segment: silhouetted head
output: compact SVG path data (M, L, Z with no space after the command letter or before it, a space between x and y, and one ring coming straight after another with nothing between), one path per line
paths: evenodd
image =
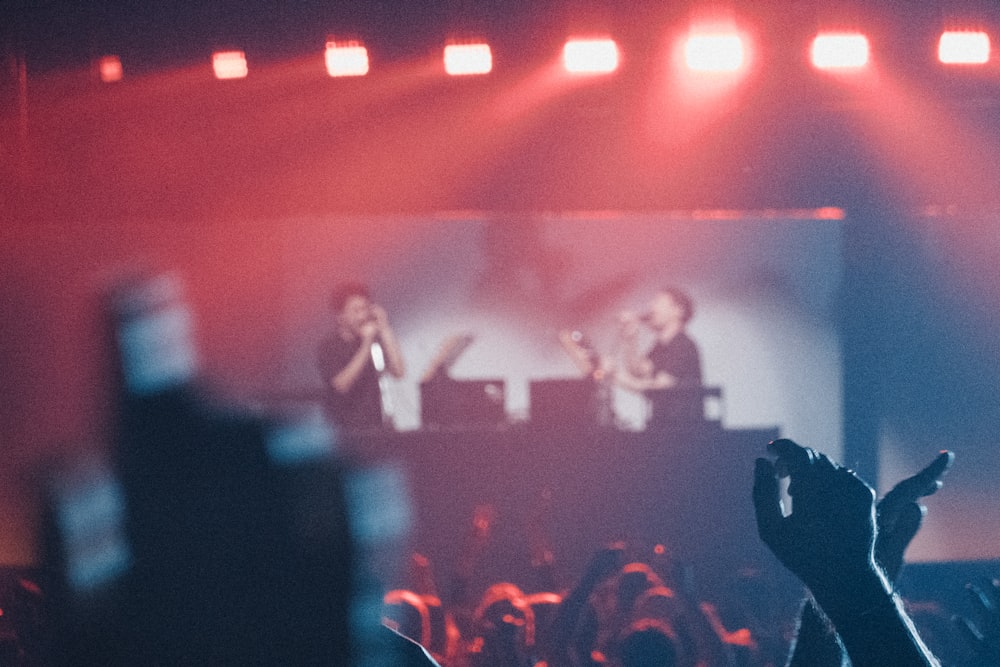
M627 612L632 609L637 599L649 589L663 585L662 581L649 565L641 562L634 562L624 565L617 579L616 586L617 606L620 611Z
M529 647L534 645L535 636L534 613L522 590L514 584L507 582L502 582L490 586L484 594L474 614L474 618L477 634L486 640L495 639L516 644L521 647Z
M430 642L425 646L438 661L444 663L450 662L450 658L458 648L458 644L461 638L459 630L454 621L451 614L445 610L438 596L424 594L421 597L428 609L430 620Z
M534 618L535 638L535 644L542 646L549 646L552 640L551 633L552 626L562 602L562 596L553 592L539 592L527 596L526 600L532 612Z
M665 586L655 586L643 592L634 602L633 609L636 618L654 618L665 621L669 621L677 616L680 610L680 603L671 589Z
M432 628L429 610L423 598L413 591L402 589L396 589L386 592L383 598L383 623L401 634L426 647L430 644Z
M629 626L622 634L616 646L616 651L621 667L674 667L677 663L676 637L671 627L667 624L656 619L640 619Z

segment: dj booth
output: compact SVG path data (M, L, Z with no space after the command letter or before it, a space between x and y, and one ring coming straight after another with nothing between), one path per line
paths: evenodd
M486 428L504 425L507 420L505 409L506 384L502 378L466 380L458 380L439 375L420 384L421 424L426 429L451 428ZM530 419L533 424L546 424L557 427L567 424L606 425L613 421L609 386L588 378L535 379L529 383ZM721 419L722 391L720 387L699 386L646 391L645 395L650 405L650 418L646 428L668 428L678 423L701 422L710 411L716 420ZM706 404L710 400L715 409L707 411Z
M654 419L644 431L625 431L603 422L586 392L565 393L532 398L532 419L514 424L504 421L501 404L489 405L504 389L488 380L474 383L486 398L482 400L461 383L436 388L439 392L459 391L452 399L463 401L463 411L447 413L432 404L423 406L425 422L421 430L398 432L388 430L355 435L344 442L354 459L399 466L407 482L413 520L409 547L430 558L438 578L446 581L466 557L471 535L478 534L484 548L475 564L473 585L479 588L502 579L533 587L532 563L544 549L551 552L563 584L572 584L595 549L614 541L625 541L639 557L652 556L654 548L680 563L693 565L705 593L741 571L772 561L757 538L751 502L752 465L770 440L780 437L777 428L730 430L700 414L670 421Z

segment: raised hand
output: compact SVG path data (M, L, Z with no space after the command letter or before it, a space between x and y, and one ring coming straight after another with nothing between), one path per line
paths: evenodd
M825 455L786 439L771 442L767 449L778 457L773 465L767 458L756 461L753 499L760 537L783 564L796 575L815 593L842 585L845 577L859 576L874 569L875 517L875 495L873 490L853 472L834 463ZM780 497L778 477L791 477L788 492L792 499L792 512L786 516Z
M920 498L934 494L942 485L941 477L947 472L954 460L954 454L949 451L942 451L931 463L918 473L898 483L877 504L877 522L878 534L875 546L875 556L890 582L894 582L898 577L902 569L905 550L921 526L926 509L918 503Z
M776 461L756 460L753 498L759 535L781 562L807 585L822 610L835 626L837 635L832 635L817 622L807 633L806 644L796 646L790 665L840 664L840 653L834 649L839 635L854 667L893 665L921 667L938 664L917 633L875 557L877 536L875 492L861 478L822 454L783 438L769 444L769 451L777 457ZM883 557L902 560L902 552L917 529L923 513L916 501L939 487L939 478L951 463L951 455L943 452L929 467L894 488L883 502L883 520L892 539L883 546ZM778 479L789 477L788 493L792 501L791 513L783 510ZM816 609L807 605L805 619L822 620Z
M594 586L618 573L625 562L625 546L621 543L614 543L595 552L592 556L581 579L581 584L585 583Z
M389 325L387 311L381 306L374 304L372 304L370 308L371 317L379 332L384 331Z
M378 336L380 331L378 324L372 320L361 325L358 329L362 342L364 346L370 345Z
M920 498L933 494L942 486L940 478L950 467L954 459L953 453L943 450L931 463L918 473L898 483L877 505L877 532L875 544L875 560L883 569L889 582L895 582L902 569L905 549L920 528L925 510L918 502ZM840 667L846 659L843 646L827 618L811 598L803 606L788 667L819 667L828 665Z
M635 313L631 311L624 311L619 314L618 320L619 322L619 335L626 340L633 340L637 338L640 330L640 317Z

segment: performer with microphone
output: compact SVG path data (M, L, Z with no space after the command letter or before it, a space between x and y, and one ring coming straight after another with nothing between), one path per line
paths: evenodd
M328 389L327 411L330 418L337 427L350 431L377 429L386 425L387 412L384 408L385 397L381 383L384 373L399 379L405 374L404 360L399 345L384 308L372 302L368 287L355 281L338 285L332 296L331 306L336 316L335 329L321 344L319 350L319 370Z
M615 374L615 383L627 389L644 394L651 399L653 424L703 417L702 398L699 392L702 385L700 353L697 345L687 334L686 327L693 314L693 302L686 293L675 287L668 287L658 291L651 300L647 311L640 315L630 312L621 313L620 319L623 359ZM639 338L643 327L649 328L654 337L654 345L644 355L639 349Z

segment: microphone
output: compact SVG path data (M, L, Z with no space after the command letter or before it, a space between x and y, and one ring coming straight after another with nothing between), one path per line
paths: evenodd
M371 345L371 354L374 367L378 373L382 373L386 368L384 351L378 340L374 340Z

